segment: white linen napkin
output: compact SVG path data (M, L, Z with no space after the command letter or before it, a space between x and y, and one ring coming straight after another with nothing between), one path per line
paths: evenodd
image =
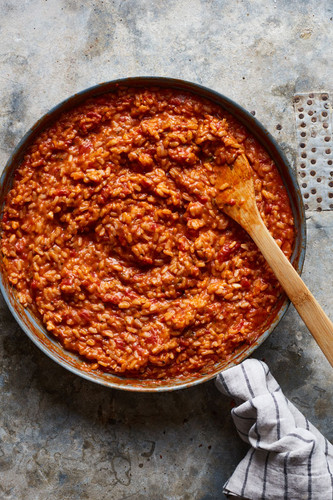
M265 363L255 359L247 359L242 363L225 371L217 376L216 383L218 389L235 400L237 406L232 409L232 417L240 437L252 446L247 454L237 467L231 477L224 486L223 493L235 498L244 498L252 500L333 500L333 446L284 395L280 387L270 372L268 367Z

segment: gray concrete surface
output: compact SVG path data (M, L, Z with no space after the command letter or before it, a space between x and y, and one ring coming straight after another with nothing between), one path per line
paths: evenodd
M125 76L152 75L179 77L206 85L231 97L257 116L275 136L294 165L297 150L292 97L295 92L333 90L332 42L333 2L321 0L249 0L228 2L223 0L85 0L0 0L0 163L2 168L12 149L26 130L50 107L75 92L99 82ZM213 500L223 498L222 486L247 449L236 434L230 416L230 401L218 393L213 382L184 391L154 395L140 395L104 389L68 373L50 360L36 348L15 323L4 302L0 298L0 498L11 500L128 500ZM294 310L290 308L286 316L265 344L255 353L255 357L265 359L287 395L327 437L332 439L332 370ZM308 242L304 279L327 312L333 317L333 212L307 212Z

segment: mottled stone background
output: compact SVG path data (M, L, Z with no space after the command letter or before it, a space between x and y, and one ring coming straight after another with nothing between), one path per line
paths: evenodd
M0 160L2 169L13 148L28 128L48 109L76 91L100 82L126 76L151 75L179 77L208 86L231 97L257 116L278 140L294 166L296 151L292 97L295 92L333 90L332 47L333 3L325 0L200 0L85 0L0 0ZM223 498L221 487L247 449L237 436L230 418L230 401L218 393L213 382L185 391L154 395L140 395L105 389L70 374L49 359L36 348L15 323L4 302L0 298L0 499L26 500L127 500L213 500ZM287 395L328 438L332 438L332 370L292 307L280 325L254 356L266 360ZM333 269L332 256L333 212L307 212L308 242L304 278L326 311L333 316Z

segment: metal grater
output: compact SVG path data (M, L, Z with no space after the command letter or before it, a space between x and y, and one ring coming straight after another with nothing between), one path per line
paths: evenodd
M332 132L332 108L330 102L330 95L326 92L313 92L305 94L298 94L294 96L294 104L296 124L297 144L297 169L298 179L304 200L306 210L318 211L327 210L333 210L333 155Z

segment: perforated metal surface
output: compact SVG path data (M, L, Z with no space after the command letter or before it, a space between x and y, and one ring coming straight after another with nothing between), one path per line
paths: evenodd
M295 112L298 149L297 162L297 172L299 182L304 199L306 210L333 210L333 155L332 132L332 109L329 93L325 92L316 93L298 94L294 96L294 104Z

